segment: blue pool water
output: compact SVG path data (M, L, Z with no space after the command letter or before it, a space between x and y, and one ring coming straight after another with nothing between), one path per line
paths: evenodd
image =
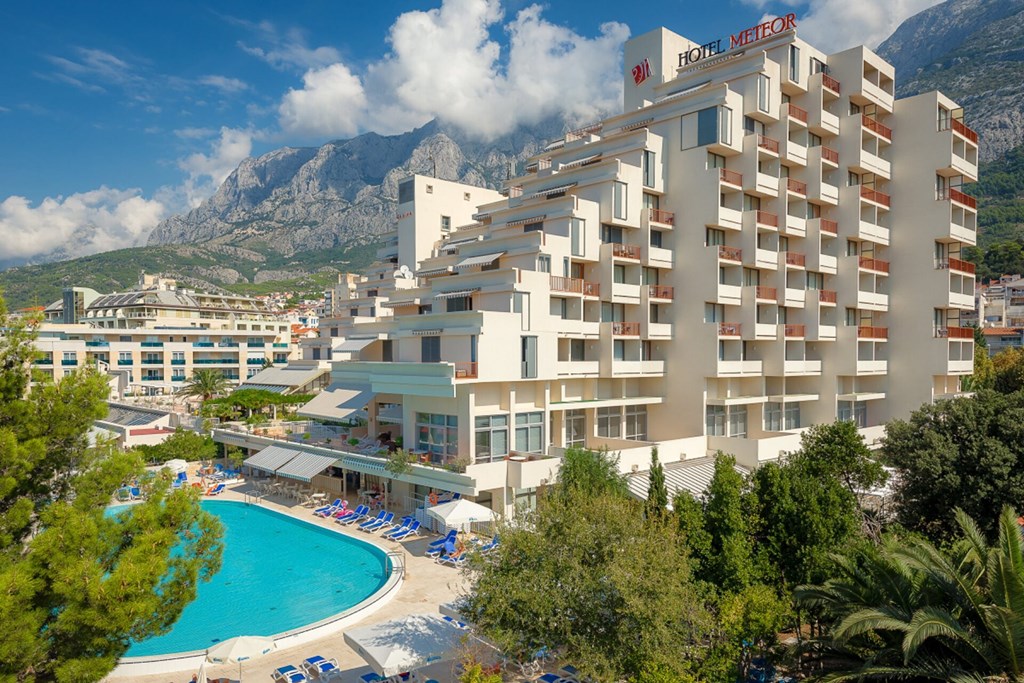
M199 583L197 599L185 608L179 620L167 634L132 645L126 656L154 655L204 649L220 641L239 635L271 635L312 623L348 609L370 596L386 583L388 562L385 553L374 546L261 507L226 501L203 501L202 508L220 517L225 529L222 569L207 583Z

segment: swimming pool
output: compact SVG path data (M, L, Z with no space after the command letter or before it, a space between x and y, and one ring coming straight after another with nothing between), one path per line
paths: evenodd
M225 528L222 569L207 583L199 583L197 599L185 608L180 618L168 633L133 645L125 655L129 657L151 656L204 649L220 641L239 635L273 635L316 622L349 609L369 597L384 585L388 578L388 560L386 554L375 546L294 518L257 506L225 501L203 501L202 507L220 518Z

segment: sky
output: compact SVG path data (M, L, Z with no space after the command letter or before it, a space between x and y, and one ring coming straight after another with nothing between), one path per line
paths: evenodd
M349 0L293 0L286 4L234 0L153 2L45 0L0 4L0 246L0 261L29 260L61 247L77 229L74 256L141 244L159 221L199 205L243 159L284 146L314 146L369 131L396 135L438 117L484 139L558 113L578 120L620 108L623 41L663 25L700 43L756 24L763 16L796 12L800 37L829 52L861 43L874 47L905 19L938 0L645 0L641 2L561 0L538 4L524 0L394 0L368 3Z

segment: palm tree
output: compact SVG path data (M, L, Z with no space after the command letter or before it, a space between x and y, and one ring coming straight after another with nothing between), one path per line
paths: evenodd
M949 550L941 550L926 540L887 538L880 547L865 547L837 560L838 576L823 585L800 587L795 594L800 606L821 609L833 623L827 634L811 643L828 658L830 672L821 679L825 681L889 680L979 682L986 680L1024 681L1024 541L1016 512L1007 506L1000 515L997 542L990 546L974 521L960 510L956 514L961 536Z
M199 397L203 402L210 399L225 391L231 385L219 370L206 369L194 370L191 378L178 392L184 396Z

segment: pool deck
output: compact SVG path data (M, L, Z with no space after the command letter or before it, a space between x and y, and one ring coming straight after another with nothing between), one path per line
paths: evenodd
M438 536L428 534L403 543L393 542L340 525L313 515L312 510L281 496L273 496L262 499L261 506L332 529L364 541L370 541L386 551L404 550L406 566L404 582L393 599L380 609L354 624L360 626L388 621L409 614L438 613L438 605L454 600L467 582L459 569L438 564L424 554L428 543ZM245 663L242 673L245 681L270 682L275 668L289 664L299 666L306 657L317 655L337 659L343 674L333 680L343 683L360 683L359 677L371 670L364 660L344 642L343 631L307 643L278 651ZM160 674L144 676L132 676L130 680L136 683L189 683L193 672L180 672L176 674ZM205 672L212 682L219 677L238 682L238 665L208 665ZM438 663L424 671L440 683L455 682L451 663ZM212 500L244 501L244 492L251 488L246 482L228 485L224 493ZM130 679L109 677L103 680L108 683L123 683Z

